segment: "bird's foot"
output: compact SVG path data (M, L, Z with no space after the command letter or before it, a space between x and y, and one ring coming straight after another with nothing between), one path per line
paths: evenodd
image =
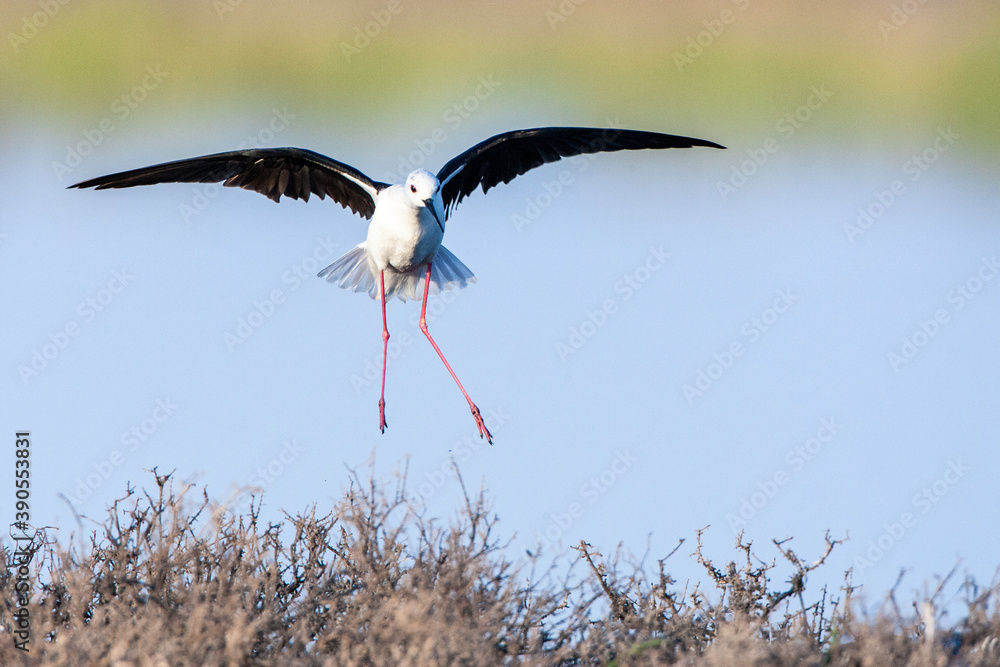
M488 443L492 445L492 436L487 428L479 410L477 406L470 402L471 411L476 423L481 438L485 437Z
M379 424L381 432L384 434L387 425L385 417L385 402L383 398L380 398L378 405L379 407L379 418L380 424Z

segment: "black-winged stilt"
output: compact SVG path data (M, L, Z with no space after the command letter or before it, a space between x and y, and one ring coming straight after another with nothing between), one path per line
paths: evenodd
M625 150L701 147L725 148L710 141L645 131L594 128L550 127L512 131L493 136L453 158L435 175L421 168L411 172L402 186L375 181L353 167L308 150L293 148L268 148L240 150L175 161L86 180L69 187L105 189L174 182L217 182L258 192L277 202L282 195L308 201L310 194L326 196L370 221L366 240L317 274L325 280L381 300L383 327L383 358L379 416L380 430L386 429L384 390L388 339L385 304L388 297L417 298L421 291L423 300L419 325L468 402L481 437L493 441L481 415L428 330L425 318L428 294L443 289L460 288L476 280L472 272L441 244L447 220L454 207L479 186L483 192L541 165L577 155Z

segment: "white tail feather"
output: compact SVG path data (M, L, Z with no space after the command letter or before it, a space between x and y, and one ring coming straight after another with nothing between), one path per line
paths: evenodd
M365 292L373 299L379 299L379 271L363 242L319 272L318 276L345 289L350 289L355 292ZM429 294L433 295L442 290L459 289L477 281L474 274L455 256L443 246L439 246L432 262ZM421 300L423 293L426 264L406 272L400 272L390 267L385 270L385 288L387 301L394 296L403 301L408 299Z

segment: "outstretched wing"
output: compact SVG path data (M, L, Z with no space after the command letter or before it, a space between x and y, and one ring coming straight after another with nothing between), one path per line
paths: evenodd
M322 199L328 196L341 205L366 218L370 218L374 212L376 196L387 184L374 181L355 168L315 152L296 148L263 148L227 152L165 163L87 180L68 187L106 189L175 182L196 183L221 182L224 186L239 187L258 192L277 202L283 196L308 201L310 194L316 194Z
M484 193L501 182L506 183L534 168L567 157L590 153L646 149L682 148L697 146L720 148L725 147L705 140L644 131L596 128L552 127L512 131L500 134L485 140L449 161L438 173L446 217L454 206L480 186Z

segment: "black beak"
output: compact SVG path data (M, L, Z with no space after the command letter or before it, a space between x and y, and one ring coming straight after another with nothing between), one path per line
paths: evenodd
M443 225L434 205L433 199L425 199L424 202L426 206L430 211L434 217L443 233L444 229Z

